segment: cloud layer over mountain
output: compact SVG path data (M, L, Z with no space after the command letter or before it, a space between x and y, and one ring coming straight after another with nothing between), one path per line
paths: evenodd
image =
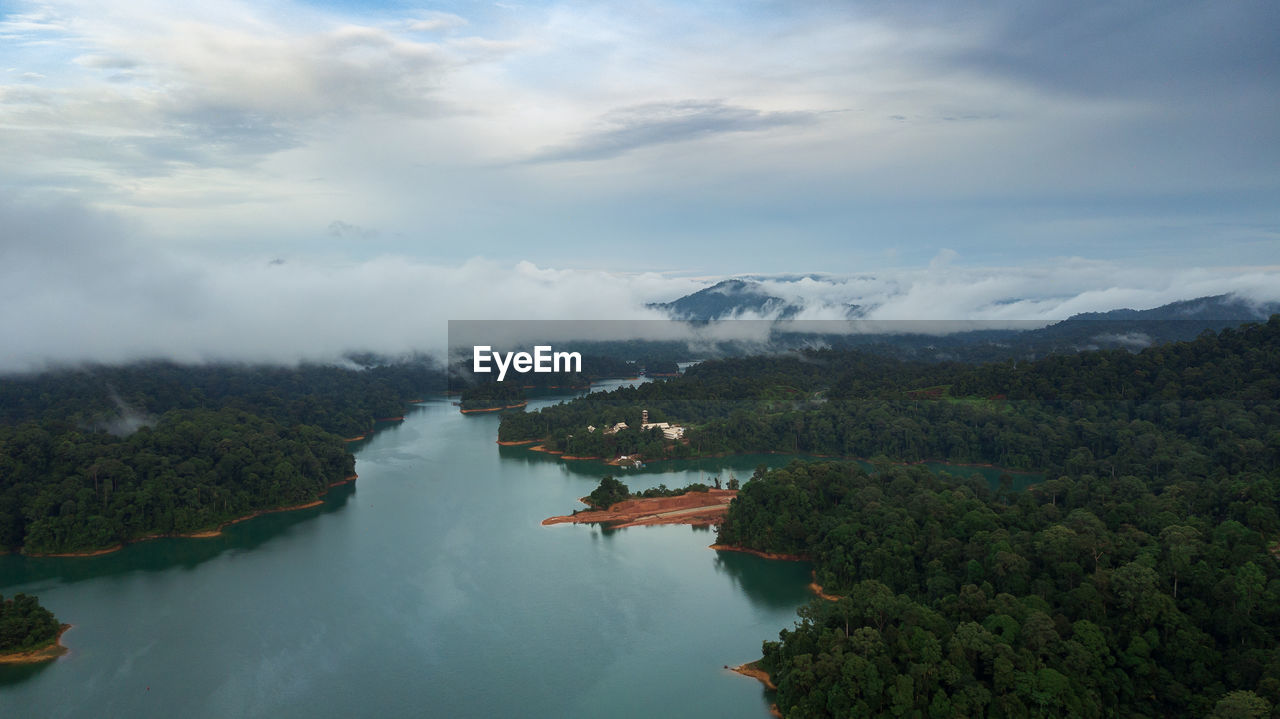
M39 208L0 202L0 224L9 229L0 239L0 370L42 368L46 363L113 362L159 357L190 361L217 360L295 362L301 359L332 361L353 350L392 354L442 351L449 320L658 319L666 316L645 304L671 300L710 286L721 278L647 272L624 272L544 267L528 261L502 262L478 257L452 265L390 255L364 260L275 257L212 258L138 239L126 221L68 202ZM948 264L946 254L930 267L852 276L755 277L759 290L801 308L796 319L844 319L848 304L862 305L870 319L1054 321L1080 312L1152 307L1176 300L1232 292L1256 301L1280 301L1280 268L1143 271L1096 261L1068 260L1030 267L979 267ZM742 320L775 317L745 311Z

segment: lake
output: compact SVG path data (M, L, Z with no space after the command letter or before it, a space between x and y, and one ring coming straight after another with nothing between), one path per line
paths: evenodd
M760 644L794 621L796 608L808 600L809 566L709 550L715 532L678 525L607 531L584 525L540 526L542 518L570 512L598 481L598 473L535 453L495 446L498 415L462 415L446 400L416 405L403 423L384 429L356 448L358 482L333 489L322 507L259 517L230 527L214 539L165 539L136 544L102 557L65 559L0 556L0 594L32 593L73 628L62 638L71 653L50 664L0 667L0 716L59 717L150 716L231 717L447 716L452 717L768 717L768 700L760 683L722 668L760 657ZM718 472L748 478L759 457L723 459L622 475L632 489L683 485ZM772 467L788 459L769 455Z
M65 559L0 556L0 594L32 593L73 628L62 638L71 653L50 664L0 667L0 716L40 717L169 716L200 717L768 717L768 701L761 684L723 668L759 658L761 642L793 624L796 609L809 600L810 566L708 549L715 532L681 525L606 530L586 525L541 526L542 519L572 511L605 473L615 473L634 490L735 476L745 481L757 465L782 466L790 456L762 455L652 463L645 469L622 471L594 462L568 462L523 448L496 446L498 414L462 415L443 398L413 407L402 424L386 427L356 447L358 482L334 488L317 508L267 515L229 527L216 539L156 539L101 557ZM531 400L530 410L560 400L553 397ZM998 470L974 469L992 482Z

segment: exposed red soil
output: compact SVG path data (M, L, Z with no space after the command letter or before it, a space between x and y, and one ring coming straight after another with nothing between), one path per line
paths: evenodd
M719 551L730 551L746 553L761 557L767 559L789 561L810 561L809 557L802 555L766 552L758 550L729 545L717 544L712 544L709 548Z
M814 581L808 585L809 590L813 592L817 596L825 600L832 601L837 601L843 598L843 596L825 593L823 586Z
M763 683L768 690L773 691L777 690L777 686L773 683L770 675L758 667L758 662L752 662L733 667L726 667L731 671L757 680ZM782 719L783 716L776 703L770 705L770 714L775 717Z
M703 526L721 523L728 510L728 505L737 494L735 490L713 490L706 492L692 492L673 497L659 497L626 500L613 505L607 510L588 510L572 515L553 517L543 520L542 525L568 523L598 523L613 528L673 524L686 524Z
M777 687L772 681L770 675L766 672L759 668L756 661L729 668L733 672L756 679L764 684L766 688L772 691L776 691Z
M540 440L532 439L534 440L505 441L498 440L496 443L501 446L520 446L537 444Z

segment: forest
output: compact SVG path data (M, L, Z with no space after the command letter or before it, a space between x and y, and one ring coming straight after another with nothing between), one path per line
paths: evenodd
M869 716L931 717L1262 717L1280 702L1280 315L1264 323L1204 333L1192 340L1132 351L1105 350L975 365L901 361L857 351L829 349L704 362L673 378L502 418L502 439L536 438L578 456L641 452L647 457L774 451L809 456L872 458L873 472L839 460L803 461L752 476L732 504L718 542L766 552L809 556L817 582L840 601L814 600L777 640L764 642L762 665L776 681L778 706L786 718ZM996 488L901 463L925 460L984 464L1039 473L1048 479L1016 493L1007 477ZM685 442L666 442L637 428L642 408L652 420L686 424ZM630 428L610 435L590 430L619 422Z
M720 530L720 543L811 557L817 582L839 601L816 600L802 610L795 627L764 643L762 665L778 686L777 704L786 718L851 716L1000 717L1262 717L1280 704L1280 518L1280 402L1280 318L1138 353L1103 352L956 369L918 400L888 399L896 390L869 381L836 383L828 394L844 397L845 409L796 412L793 424L760 423L765 441L840 442L848 450L882 454L872 474L847 461L799 462L771 472L758 471L742 488ZM890 462L932 456L1038 469L1051 478L1018 493Z
M444 387L444 372L425 362L357 368L306 365L294 368L217 365L189 366L158 362L118 367L97 367L4 378L0 386L0 550L36 554L101 550L143 537L198 532L256 511L313 502L332 484L354 474L354 461L342 437L369 431L377 419L402 415L407 402Z
M0 594L0 654L24 652L43 647L55 641L61 628L59 621L49 610L40 605L36 597L19 593L10 599L6 599Z
M514 412L503 416L498 438L508 441L538 439L551 448L580 457L639 453L648 458L770 451L868 458L883 454L898 461L933 460L993 464L1011 469L1059 474L1094 457L1107 457L1107 475L1130 474L1148 466L1158 470L1219 466L1229 471L1271 465L1280 420L1274 400L1280 393L1280 318L1267 323L1205 334L1194 341L1152 347L1137 353L1115 350L979 365L904 362L853 351L823 350L787 355L706 362L689 368L683 376L593 395L533 412ZM672 443L639 429L640 410L648 408L651 419L687 425L684 442ZM629 429L607 436L587 428L611 426L626 421Z
M664 484L633 493L627 485L610 475L605 475L597 486L584 500L593 509L606 510L615 504L631 499L642 499L679 496L693 492L707 492L712 488L704 483L691 483L681 488L669 488ZM738 480L730 478L728 489L739 489ZM720 490L721 484L719 478L715 478L715 488Z

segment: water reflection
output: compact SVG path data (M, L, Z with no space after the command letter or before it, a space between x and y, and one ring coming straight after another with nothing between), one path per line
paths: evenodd
M771 560L740 552L716 551L715 570L728 576L739 589L750 598L754 604L772 609L793 609L808 596L808 589L796 590L807 586L810 580L812 568L810 562Z
M34 677L50 668L54 664L53 660L34 664L0 664L0 688L25 681Z

